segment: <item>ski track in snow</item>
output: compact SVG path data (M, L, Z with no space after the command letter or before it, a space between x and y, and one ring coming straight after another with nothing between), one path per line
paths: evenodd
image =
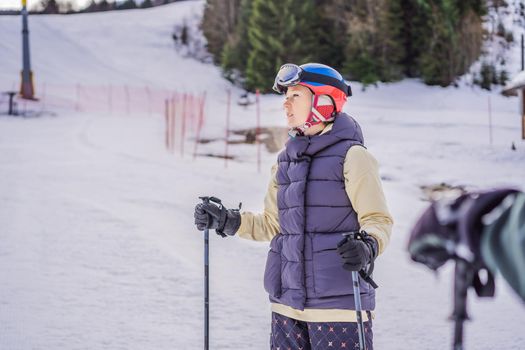
M55 130L57 119L8 121L8 127L34 128L34 135L46 137L33 143L10 146L18 151L15 160L5 152L9 161L2 160L3 177L7 182L2 198L3 208L0 221L8 226L3 229L0 241L14 244L3 245L0 277L2 281L0 322L6 330L0 341L10 348L132 348L140 349L149 348L197 348L202 336L202 238L191 225L192 211L196 195L181 202L176 197L185 196L179 188L182 183L175 180L179 175L195 177L192 173L184 174L181 168L109 150L89 139L93 118L78 122L70 118L68 125ZM221 299L212 297L212 321L227 321L231 311L242 316L250 310L230 302L228 298ZM223 263L225 271L212 264L211 286L214 295L223 289L218 277L232 278L237 262ZM220 337L214 338L217 348L233 345L238 325L221 322ZM225 247L225 242L212 238L211 259L228 260L215 250L215 244ZM232 282L228 289L240 294L247 291L241 282L236 285ZM41 129L42 123L56 124L45 130ZM184 222L185 232L179 232L178 222ZM248 258L240 251L237 258ZM18 332L23 332L21 344ZM259 251L260 260L265 258Z
M260 213L272 166L277 155L262 151L262 172L257 174L255 163L256 148L252 145L232 145L229 150L240 157L225 169L223 160L200 157L192 161L193 135L190 131L184 158L164 151L164 116L122 115L57 111L56 115L37 118L0 118L0 349L199 349L203 347L203 240L193 223L193 209L201 195L216 195L230 208L243 201L243 209ZM358 83L345 110L361 123L367 147L379 161L385 192L395 223L390 245L376 264L375 278L381 286L377 292L377 319L373 321L376 349L450 349L452 325L447 319L452 309L450 264L436 277L424 267L411 263L406 252L408 232L425 206L419 186L444 182L476 188L510 185L524 189L525 167L525 145L521 142L516 98L506 98L477 89L428 87L413 79L393 84L384 84L362 91ZM171 27L193 11L201 11L203 1L184 2L142 11L66 16L33 16L30 21L37 79L73 84L79 81L95 84L119 83L142 84L150 82L158 87L196 91L207 90L206 119L202 136L219 139L199 146L199 152L223 151L225 96L223 89L228 86L216 67L176 56L171 48L169 35ZM262 280L268 244L228 237L224 239L210 232L211 349L269 349L270 309ZM482 300L470 293L469 310L473 320L464 326L467 349L524 349L525 343L522 327L525 314L522 304L501 278L497 280L497 298ZM9 90L19 74L18 19L7 16L0 18L1 59L0 88ZM284 126L280 96L261 96L262 126ZM232 129L254 127L255 105L244 108L232 105ZM493 145L488 144L487 103L490 95L493 111ZM510 151L511 141L515 141L518 151ZM121 30L110 30L116 24Z

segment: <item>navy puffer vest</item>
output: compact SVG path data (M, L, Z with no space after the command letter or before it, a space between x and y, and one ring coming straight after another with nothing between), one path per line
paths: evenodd
M349 148L356 145L364 146L361 128L353 118L340 112L335 119L332 129L325 134L310 136L298 136L287 141L285 149L279 154L277 177L278 186L277 201L279 212L280 233L272 239L265 269L264 286L270 297L270 301L287 305L300 310L307 308L324 308L355 309L351 279L351 272L342 268L343 262L336 250L337 243L343 238L342 233L358 230L359 226L357 216L345 190L345 181L343 171L344 161ZM375 306L375 293L373 288L361 280L361 296L363 310L373 310Z

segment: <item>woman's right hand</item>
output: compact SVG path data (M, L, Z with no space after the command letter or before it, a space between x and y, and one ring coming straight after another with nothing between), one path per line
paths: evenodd
M195 222L198 230L202 231L206 229L215 229L216 233L224 237L227 235L234 236L240 226L241 220L239 209L227 209L220 203L220 199L213 197L202 197L213 199L211 200L204 200L203 202L196 205L194 214Z

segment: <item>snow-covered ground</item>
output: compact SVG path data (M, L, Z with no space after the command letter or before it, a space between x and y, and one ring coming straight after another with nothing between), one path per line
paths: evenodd
M262 151L262 173L256 171L256 147L252 145L230 145L230 153L243 155L242 161L230 161L226 170L222 159L191 156L193 134L189 136L184 157L164 151L164 116L79 113L64 110L37 118L11 118L0 115L0 349L200 349L203 343L203 240L193 223L193 209L201 195L216 195L230 208L242 201L244 210L261 211L270 169L277 155ZM452 308L451 265L436 277L424 267L411 263L406 252L407 234L426 204L419 186L444 182L474 189L509 185L525 189L525 141L521 141L518 100L476 89L427 87L414 79L361 91L359 84L354 84L355 94L345 108L361 123L368 148L380 162L386 196L395 221L391 244L377 262L375 277L380 285L374 332L376 349L448 349L453 325L447 320ZM231 88L216 67L176 55L170 36L173 25L201 11L203 1L187 1L153 9L69 16L33 16L30 21L33 67L36 83L136 84L182 91L207 92L206 122L203 136L220 137L224 134L225 88ZM261 282L268 244L233 238L224 239L213 234L210 242L211 342L212 349L269 349L270 308ZM466 349L524 349L524 306L502 280L498 278L496 299L480 300L471 293L469 308L473 321L466 324ZM0 16L0 90L9 90L18 82L20 55L20 18ZM262 126L285 126L278 96L261 97ZM232 107L232 128L255 127L255 107ZM199 150L223 150L222 140L199 146ZM489 144L489 97L492 109L493 143Z

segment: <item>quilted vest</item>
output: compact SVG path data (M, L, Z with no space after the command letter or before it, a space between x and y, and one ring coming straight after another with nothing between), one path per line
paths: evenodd
M361 128L353 118L344 113L339 113L334 120L332 129L326 133L318 135L289 138L284 149L278 156L277 181L278 185L277 200L279 215L280 233L271 240L265 270L264 285L271 302L287 305L300 310L307 308L320 308L355 309L351 272L344 269L342 259L336 250L337 244L343 237L343 233L360 229L357 216L345 190L345 181L343 171L344 162L348 149L353 146L364 146ZM375 306L375 291L369 284L360 280L362 310L373 310Z

